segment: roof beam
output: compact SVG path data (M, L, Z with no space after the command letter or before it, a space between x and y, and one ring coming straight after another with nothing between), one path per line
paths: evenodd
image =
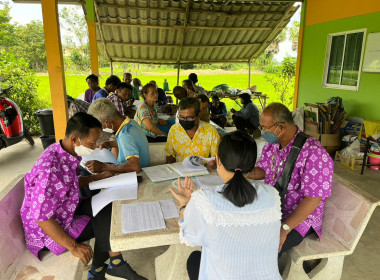
M148 48L155 47L166 47L171 48L178 47L178 45L168 44L156 44L138 43L118 42L105 41L104 43L108 45L122 46L133 47L150 47ZM199 48L204 48L225 47L232 47L234 46L239 47L254 46L258 46L262 44L263 43L242 43L238 44L211 44L203 45L199 44L189 45L181 45L181 47L186 47L190 48L194 47ZM102 43L103 41L98 40L97 43Z
M182 38L181 43L179 47L179 53L177 59L177 63L180 64L181 57L184 44L187 31L187 29L186 29L189 17L190 11L190 7L192 3L192 0L187 0L187 2L185 18L183 29Z
M96 17L99 24L99 28L101 39L103 43L104 49L104 51L108 58L109 59L111 60L111 58L109 54L106 46L106 42L105 40L102 26L100 22L99 14L96 1L94 1L94 8Z
M192 29L197 30L224 30L228 29L229 30L239 31L250 30L256 30L261 31L272 30L272 27L235 27L205 26L194 26L188 25L187 28L188 30ZM162 29L183 29L183 27L174 25L175 26L167 26L145 25L136 24L124 23L120 23L102 22L101 25L106 26L110 26L131 27L141 28ZM100 19L104 19L104 17L100 17Z
M210 10L196 9L192 9L192 14L211 15L222 16L226 16L231 17L231 16L254 15L282 15L282 12L273 12L261 11L263 12L257 11L233 11L229 12ZM101 7L110 8L123 9L136 9L140 11L142 10L145 11L168 12L186 13L185 9L180 8L170 7L159 8L153 7L141 7L132 5L102 4Z
M260 48L256 51L250 59L251 60L258 57L261 53L263 51L267 48L270 43L273 36L277 31L277 30L289 13L293 8L294 7L293 5L289 5L289 6L286 10L281 17L273 27L272 31L268 33L268 35L264 38L263 42L267 42L265 43L263 43ZM297 8L298 10L298 7Z
M133 63L148 64L152 64L177 65L178 63L177 61L173 60L165 60L149 59L145 59L125 58L125 59L118 57L111 57L112 61L115 62L124 62ZM219 61L209 60L185 60L180 62L181 65L186 64L199 64L220 63L242 63L246 64L247 63L247 59L235 60L237 59L233 60L224 60L223 62Z

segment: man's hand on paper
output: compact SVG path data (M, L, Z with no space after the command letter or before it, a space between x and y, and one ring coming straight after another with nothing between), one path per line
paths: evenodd
M98 147L100 150L104 148L107 149L114 148L112 147L117 147L117 141L105 141L101 143Z
M93 160L91 161L87 161L85 164L86 167L93 173L99 173L103 172L106 165L99 161Z
M191 179L192 178L186 177L184 183L183 188L182 185L181 180L182 179L178 178L178 192L177 192L172 188L170 188L171 193L172 193L176 200L178 200L180 207L187 205L191 197L192 192L194 192L194 184Z

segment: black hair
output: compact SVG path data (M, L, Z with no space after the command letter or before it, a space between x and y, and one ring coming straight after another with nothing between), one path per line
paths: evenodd
M248 104L248 103L252 102L251 99L251 95L247 93L243 93L239 95L239 99L240 98L244 100L244 104Z
M108 78L107 79L105 83L107 85L111 84L117 87L121 82L120 78L114 75L112 75Z
M244 132L240 131L235 131L224 136L219 144L218 153L220 160L227 171L235 173L234 175L225 185L221 192L225 198L238 207L242 207L253 202L257 195L255 187L242 175L252 171L255 165L257 156L257 148L255 140L251 136Z
M179 110L185 110L190 108L194 108L195 114L197 116L199 115L200 111L200 104L197 98L190 97L186 97L180 100L178 107L179 105Z
M265 107L264 112L270 111L274 122L281 122L290 124L294 124L292 114L288 108L284 105L280 103L274 102Z
M201 100L202 103L206 102L210 103L210 101L208 97L206 95L202 94L197 97L197 98Z
M80 138L84 138L88 136L91 128L99 128L100 130L102 129L102 125L99 120L94 117L93 116L83 112L79 112L75 114L69 119L69 120L67 124L65 135L67 137L74 133L76 133Z
M142 85L141 81L137 78L133 78L132 81L133 85L137 87L143 86Z
M98 83L99 81L99 80L98 76L97 76L93 74L92 74L88 76L87 75L86 82L89 78L90 79Z
M195 73L191 73L190 75L189 73L188 79L191 80L195 85L198 81L197 74Z
M187 80L183 80L182 84L183 83L185 83L189 85L189 87L190 85L193 90L194 88L194 84L192 80L188 79Z
M212 100L219 101L220 100L219 96L215 94L215 95L212 96Z
M143 95L145 94L148 94L149 90L149 88L153 88L156 89L156 85L149 83L147 84L142 88L141 93L144 100L147 98Z
M118 84L117 89L119 90L123 90L121 89L126 88L130 90L131 91L132 91L132 87L131 85L124 82L122 82Z

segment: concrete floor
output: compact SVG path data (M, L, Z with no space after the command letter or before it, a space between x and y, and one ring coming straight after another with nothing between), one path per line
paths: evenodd
M356 280L360 279L371 280L380 279L380 242L378 242L378 238L380 231L380 210L378 207L375 211L353 254L345 258L342 280ZM0 151L0 191L18 174L28 172L43 150L40 140L36 138L34 147L30 146L27 142L23 141L15 145ZM380 200L380 171L370 170L366 170L363 176L359 171L352 171L339 165L335 165L335 173L359 187ZM136 250L122 253L136 271L149 279L155 279L154 268L154 258L166 251L166 246L156 248ZM85 275L83 279L87 279Z

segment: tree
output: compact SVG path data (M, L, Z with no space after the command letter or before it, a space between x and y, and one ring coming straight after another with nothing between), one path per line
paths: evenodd
M289 108L293 105L294 94L294 88L296 68L296 58L292 57L285 57L281 65L279 73L271 75L266 75L265 77L268 83L272 84L274 88L276 94L276 98L283 104Z
M4 8L0 10L0 49L2 48L6 48L15 45L17 42L17 38L15 30L15 25L11 24L10 22L11 18L10 13L10 9L8 6L4 6Z
M30 67L36 71L46 70L47 66L46 53L45 47L43 26L42 22L38 20L39 21L32 21L24 26L20 25L16 27L16 32L18 39L17 45L13 47L14 52L16 56L24 59L29 62Z
M37 93L38 82L35 77L35 72L29 68L29 64L22 59L17 58L11 53L4 50L0 50L0 75L5 75L5 80L2 85L5 89L12 85L12 89L7 96L17 104L22 112L25 124L33 133L39 133L40 129L38 121L34 115L37 110L43 108L47 105L46 102L38 98Z
M292 26L290 27L289 32L289 39L292 43L292 49L293 51L297 51L298 47L299 31L300 26L300 22L298 21L294 21Z

